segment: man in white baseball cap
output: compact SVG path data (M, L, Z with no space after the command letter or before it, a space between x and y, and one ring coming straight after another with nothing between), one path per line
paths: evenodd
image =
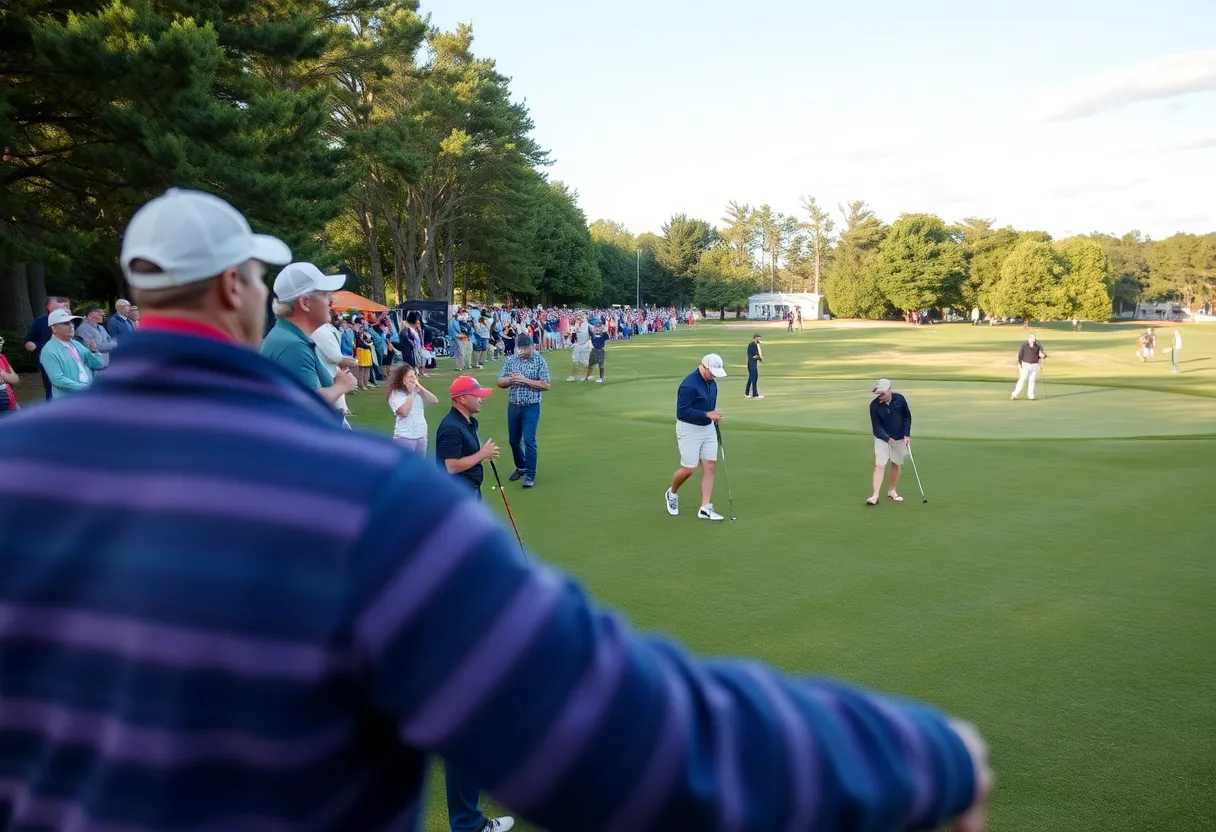
M712 498L718 446L715 424L723 416L716 408L717 390L716 379L726 377L722 359L719 354L707 354L696 369L682 381L677 392L676 422L676 435L680 458L680 466L674 474L671 485L665 493L665 507L670 515L675 516L679 513L678 491L700 465L702 471L701 486L702 498L697 518L718 521L725 519L713 509Z
M344 395L356 388L356 379L347 369L340 369L335 378L325 365L311 337L316 330L331 321L332 293L344 285L345 275L325 275L313 263L297 262L286 266L275 279L273 288L274 298L273 311L277 319L275 325L262 343L261 354L285 367L306 386L314 390L336 409Z
M75 324L83 318L73 315L67 308L57 308L49 313L47 322L52 336L40 353L39 362L51 385L52 397L57 399L68 393L85 389L93 383L96 372L103 368L103 361L94 343L84 344L73 339Z
M891 380L884 378L878 381L872 391L875 395L869 406L874 441L875 467L873 474L873 492L866 505L877 505L883 480L888 462L891 466L888 495L895 503L904 501L897 490L902 465L906 457L911 438L912 419L910 409L904 395L893 391Z

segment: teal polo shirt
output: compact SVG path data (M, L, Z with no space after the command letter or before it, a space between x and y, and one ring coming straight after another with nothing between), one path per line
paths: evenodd
M276 362L288 370L310 389L315 390L333 385L333 378L316 353L315 344L293 323L284 319L278 319L263 341L260 351L261 355Z

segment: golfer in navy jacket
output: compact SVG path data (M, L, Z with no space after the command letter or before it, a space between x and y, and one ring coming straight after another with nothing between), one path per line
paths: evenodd
M287 370L259 354L267 292L261 262L290 263L287 245L254 234L236 209L209 195L174 190L140 209L126 227L121 266L146 319L123 343L124 355L89 390L5 417L0 441L0 822L7 830L301 830L369 832L420 828L428 756L443 757L509 806L550 831L731 829L742 832L934 829L953 819L959 832L980 831L989 774L981 739L937 710L825 679L789 676L756 662L698 660L670 640L640 634L559 571L520 559L515 536L471 491L389 439L341 429L340 414ZM112 447L124 448L122 468L113 465Z
M676 434L680 457L680 467L673 476L671 485L665 494L665 506L670 515L675 516L679 513L678 490L693 475L699 463L702 470L701 492L702 498L697 517L720 522L724 517L714 511L712 499L718 444L715 424L723 415L716 409L717 390L716 379L727 376L721 357L716 354L707 354L703 359L699 367L682 381L677 393Z
M893 391L890 379L880 379L872 392L877 394L870 404L870 414L874 439L875 467L873 478L873 494L866 502L870 505L877 505L886 465L891 463L891 470L888 495L896 503L904 500L896 491L902 465L911 441L910 435L912 422L910 409L904 395Z

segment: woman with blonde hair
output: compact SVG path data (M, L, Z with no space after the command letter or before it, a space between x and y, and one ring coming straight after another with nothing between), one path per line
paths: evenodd
M387 389L387 396L390 408L395 415L394 440L419 454L425 454L428 442L428 428L424 413L424 405L438 403L437 397L423 387L419 382L417 370L413 365L406 363L395 368L389 378Z

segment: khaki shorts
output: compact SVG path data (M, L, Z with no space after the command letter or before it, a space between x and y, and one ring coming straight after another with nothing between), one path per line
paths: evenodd
M716 461L718 453L718 443L714 425L701 426L678 421L676 427L676 434L680 457L680 463L682 467L691 469L697 467L702 460Z
M898 466L904 463L907 452L907 445L904 439L895 440L893 448L887 441L874 438L875 463L877 467L883 467L889 462Z

